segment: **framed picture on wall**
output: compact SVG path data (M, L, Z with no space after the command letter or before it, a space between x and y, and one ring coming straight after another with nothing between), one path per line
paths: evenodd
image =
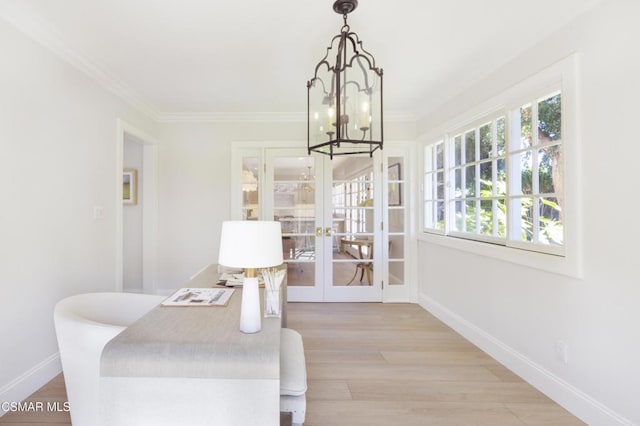
M133 205L137 204L137 170L133 169L124 169L123 172L123 204Z
M388 206L400 206L402 202L401 197L401 182L397 182L401 180L401 170L400 163L396 163L389 166L388 171L388 191Z

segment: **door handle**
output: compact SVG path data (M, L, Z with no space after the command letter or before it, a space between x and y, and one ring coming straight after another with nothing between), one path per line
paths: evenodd
M325 230L325 236L330 237L332 234L332 229L331 227L327 227Z
M321 227L316 227L315 232L316 237L322 237L323 235L323 228Z

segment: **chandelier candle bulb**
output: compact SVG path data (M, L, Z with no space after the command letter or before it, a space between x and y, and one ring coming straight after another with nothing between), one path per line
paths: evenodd
M368 129L370 120L369 107L368 103L364 102L362 106L362 113L360 119L360 128L363 130Z

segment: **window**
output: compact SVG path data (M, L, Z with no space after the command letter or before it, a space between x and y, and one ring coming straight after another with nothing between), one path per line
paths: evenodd
M564 153L562 137L562 94L560 90L552 90L505 110L475 121L471 124L453 129L445 137L424 147L424 215L423 222L425 231L554 254L563 254L565 236L563 211L564 189Z

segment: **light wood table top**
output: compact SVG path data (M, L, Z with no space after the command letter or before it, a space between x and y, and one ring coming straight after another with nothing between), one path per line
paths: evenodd
M237 287L227 307L176 307L158 306L122 332L106 345L102 355L101 375L116 377L177 377L279 379L280 338L281 318L262 318L262 330L254 334L243 334L239 329L242 289ZM218 281L217 265L211 265L187 283L189 287L210 287Z

